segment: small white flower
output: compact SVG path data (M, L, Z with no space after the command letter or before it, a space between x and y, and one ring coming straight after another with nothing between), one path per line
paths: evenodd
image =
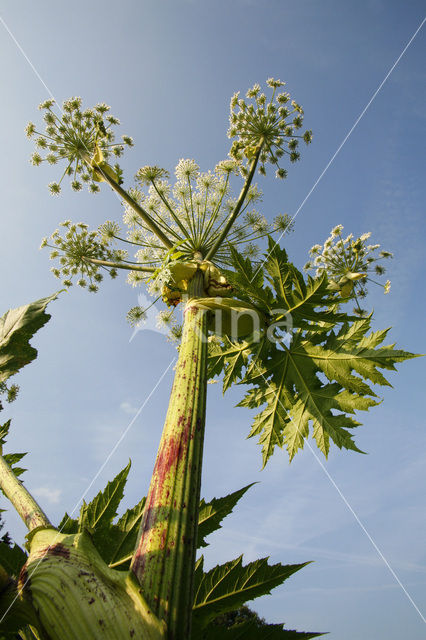
M309 252L311 255L315 255L319 253L321 251L322 247L321 245L317 244L311 248Z
M334 227L331 232L331 236L334 237L338 236L342 231L344 227L342 226L344 225L339 224Z
M167 328L174 324L176 321L173 315L173 310L171 311L167 310L163 310L161 311L160 311L157 317L157 321L156 323L158 328L161 329L163 328Z
M148 291L150 295L158 297L161 293L161 285L158 281L157 279L150 281L147 287Z
M144 281L146 276L141 272L139 271L130 271L127 278L127 282L133 286L134 287L138 286Z
M182 182L186 182L190 179L193 179L197 177L199 173L199 167L194 160L190 159L180 159L176 167L175 172L177 179Z
M215 172L219 175L223 174L224 175L228 175L232 173L238 174L238 165L235 160L231 159L221 160L215 167Z

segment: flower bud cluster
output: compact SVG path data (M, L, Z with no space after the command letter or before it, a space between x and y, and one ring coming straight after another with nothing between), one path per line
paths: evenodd
M307 130L303 133L298 133L303 125L303 109L285 92L276 92L279 88L285 86L284 82L270 78L266 84L273 90L268 102L267 96L262 92L259 84L255 84L246 94L246 99L240 97L239 92L235 93L231 99L230 110L230 124L227 137L234 139L229 155L238 162L241 171L245 176L248 171L247 165L258 153L259 157L259 172L264 175L266 171L265 165L269 162L276 166L276 177L284 179L287 175L287 171L279 165L279 160L285 155L289 157L290 162L295 162L300 159L299 141L303 140L308 145L312 139L312 132Z
M99 191L98 179L91 165L91 160L97 151L101 154L104 162L111 156L119 158L122 154L125 146L133 146L133 139L123 134L121 142L116 143L112 127L120 124L119 120L109 113L110 107L102 102L89 109L83 110L81 98L75 97L63 102L60 118L53 112L54 100L47 100L39 105L39 109L44 112L45 132L38 132L34 123L30 122L26 128L27 137L35 139L36 150L31 157L32 164L38 166L44 162L54 165L63 160L68 163L59 181L50 183L49 190L54 195L58 195L61 190L61 184L64 176L70 176L72 190L81 191L85 182L90 192L95 193ZM117 163L113 169L120 182L121 170Z

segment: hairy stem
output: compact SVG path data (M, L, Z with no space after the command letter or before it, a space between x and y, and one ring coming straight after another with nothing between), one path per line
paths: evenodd
M52 527L50 522L39 505L23 485L21 481L16 476L2 455L0 455L0 486L6 496L11 502L29 530L30 531L41 526L48 527Z
M205 419L207 347L207 312L197 308L195 298L203 296L203 274L198 270L190 284L189 299L185 311L184 329L178 362L166 419L141 523L138 539L131 565L131 569L141 585L145 597L158 617L166 622L169 640L187 640L190 632L192 601L192 584L195 559Z

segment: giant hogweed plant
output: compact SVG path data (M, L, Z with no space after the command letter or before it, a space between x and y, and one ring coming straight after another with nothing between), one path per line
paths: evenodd
M75 283L96 292L105 272L115 278L120 270L128 271L128 281L134 286L146 283L155 303L161 298L166 306L160 321L170 325L170 335L178 341L179 355L165 423L147 498L115 520L128 471L127 467L89 504L84 503L77 521L66 514L56 529L17 477L22 470L16 468L22 453L1 457L0 485L28 526L27 553L3 544L2 625L25 638L169 638L308 638L319 634L294 633L274 624L263 633L245 624L221 630L213 619L274 588L301 566L268 565L266 558L243 567L241 557L204 573L202 557L196 560L196 551L248 488L207 504L199 501L208 378L223 375L223 389L242 383L250 388L240 405L259 408L250 435L259 435L265 464L277 446L286 446L291 460L311 431L320 450L327 456L331 442L342 448L358 451L351 431L360 424L353 417L357 410L366 410L379 402L371 384L389 384L381 371L413 355L382 344L388 331L369 332L371 319L358 304L373 270L378 277L384 272L380 261L392 255L366 243L368 236L342 238L339 226L327 241L311 250L317 274L304 278L272 236L277 231L281 237L291 228L291 219L281 214L271 224L252 207L262 196L253 178L272 164L279 179L287 176L282 160L298 161L300 142L311 143L311 131L303 131L303 109L282 90L283 83L270 78L267 83L271 91L269 99L257 84L244 97L232 96L229 135L233 140L228 159L219 162L213 171L202 173L194 160L179 160L175 184L170 186L166 169L149 165L137 170L135 186L125 191L120 165L111 163L133 140L127 136L115 143L113 127L120 124L104 103L83 111L79 97L67 101L57 116L51 99L40 105L46 126L42 133L30 122L26 133L37 140L33 164L64 162L62 178L48 186L56 196L68 176L76 192L86 183L93 194L106 182L123 202L125 233L116 221L107 221L94 231L84 223L66 222L41 244L50 247L54 274L68 287ZM54 296L3 316L2 383L35 356L27 341L48 318L44 308ZM143 322L146 310L136 305L127 316L134 325ZM343 305L355 298L357 315L344 312ZM173 322L176 308L183 310L182 327ZM255 242L268 237L268 246L263 255ZM242 182L236 198L230 191L236 181ZM3 443L9 427L8 422L0 433Z

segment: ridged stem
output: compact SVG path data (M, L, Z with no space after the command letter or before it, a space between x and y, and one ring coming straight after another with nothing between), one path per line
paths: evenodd
M21 481L17 478L4 458L0 454L0 486L6 496L11 502L29 530L30 531L41 526L48 527L52 527L50 522L39 505L23 485Z
M147 498L131 569L142 587L142 592L157 616L166 622L169 640L188 640L190 632L193 576L195 560L205 420L206 395L207 335L207 312L197 308L194 298L203 296L203 274L198 270L190 284L189 301L186 306L182 341L166 419Z

